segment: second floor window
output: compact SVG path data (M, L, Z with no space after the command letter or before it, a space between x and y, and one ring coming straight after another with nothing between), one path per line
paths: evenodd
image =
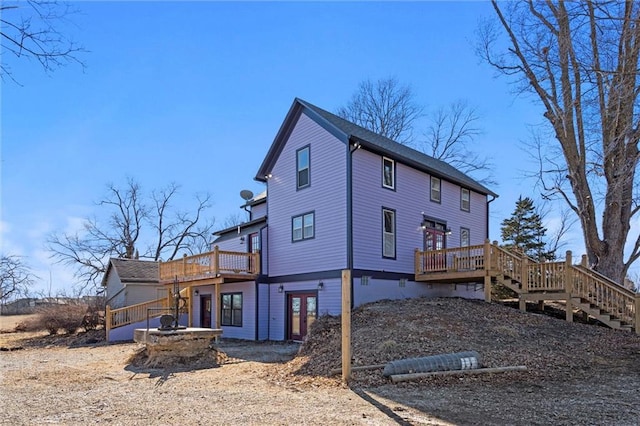
M435 177L431 177L430 200L436 202L440 203L441 201L441 181L440 179Z
M313 238L315 233L314 228L315 228L314 221L314 212L309 213L293 217L292 222L292 241L294 242Z
M396 226L395 219L395 211L390 209L383 208L382 212L383 214L383 257L388 258L396 258L396 234L395 230Z
M391 189L395 189L395 162L389 158L383 157L383 169L382 171L383 187Z
M302 148L297 151L297 178L297 189L301 189L306 187L310 185L310 146L305 146L307 147Z
M461 228L460 231L460 246L462 247L466 247L470 246L470 230L467 228Z
M461 204L460 206L461 210L468 212L470 211L470 193L469 189L463 188L461 188Z

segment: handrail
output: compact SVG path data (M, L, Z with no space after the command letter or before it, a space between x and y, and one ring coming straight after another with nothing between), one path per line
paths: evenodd
M615 316L618 319L626 323L634 325L636 329L640 324L636 324L637 312L636 300L638 296L634 292L619 285L606 278L602 278L601 274L583 267L572 266L571 284L573 289L572 293L577 297L587 300L592 304Z
M148 309L151 308L165 309L169 307L169 299L166 297L132 305L120 308L112 309L107 305L106 316L106 329L110 330L114 328L120 327L137 322L144 321L147 317Z
M465 247L441 249L440 250L424 251L416 250L415 263L416 274L425 274L433 272L455 272L480 270L485 268L483 255L484 245L474 245Z
M185 256L181 259L160 263L159 272L160 281L169 281L173 280L177 277L182 280L203 277L217 277L221 274L242 274L255 275L260 273L260 257L259 252L250 253L219 250L217 246L211 251L190 256Z
M484 246L475 246L427 251L416 250L415 255L416 275L437 272L448 272L459 271L460 265L464 265L472 270L485 268L491 271L491 275L497 274L519 283L524 294L531 291L542 292L546 291L566 292L570 298L576 297L589 302L621 321L633 326L640 335L640 295L626 288L593 270L580 265L572 265L571 260L571 253L567 251L567 260L557 262L538 262L527 256L507 250L487 241ZM488 255L489 265L485 260ZM462 264L459 259L465 259ZM467 259L473 259L470 263Z

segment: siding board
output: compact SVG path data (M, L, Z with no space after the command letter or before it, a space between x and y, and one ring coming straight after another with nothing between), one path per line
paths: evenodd
M269 276L277 276L344 268L346 264L346 160L346 146L303 113L299 119L272 170L272 176L268 182L268 197L269 223L268 232ZM293 243L291 232L291 217L312 211L315 215L314 238ZM310 186L299 191L296 186L296 150L307 145L310 145Z

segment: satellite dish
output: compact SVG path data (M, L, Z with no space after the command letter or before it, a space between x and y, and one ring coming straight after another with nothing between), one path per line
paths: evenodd
M242 198L246 201L247 201L253 198L254 196L253 192L249 190L241 190L240 193L241 198Z

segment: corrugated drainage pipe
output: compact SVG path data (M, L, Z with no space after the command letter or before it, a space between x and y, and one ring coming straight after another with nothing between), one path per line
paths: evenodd
M414 358L392 361L385 365L383 376L388 377L392 375L414 373L442 371L455 370L466 370L479 368L481 363L480 356L476 351L468 351L456 353L435 355L426 357Z

